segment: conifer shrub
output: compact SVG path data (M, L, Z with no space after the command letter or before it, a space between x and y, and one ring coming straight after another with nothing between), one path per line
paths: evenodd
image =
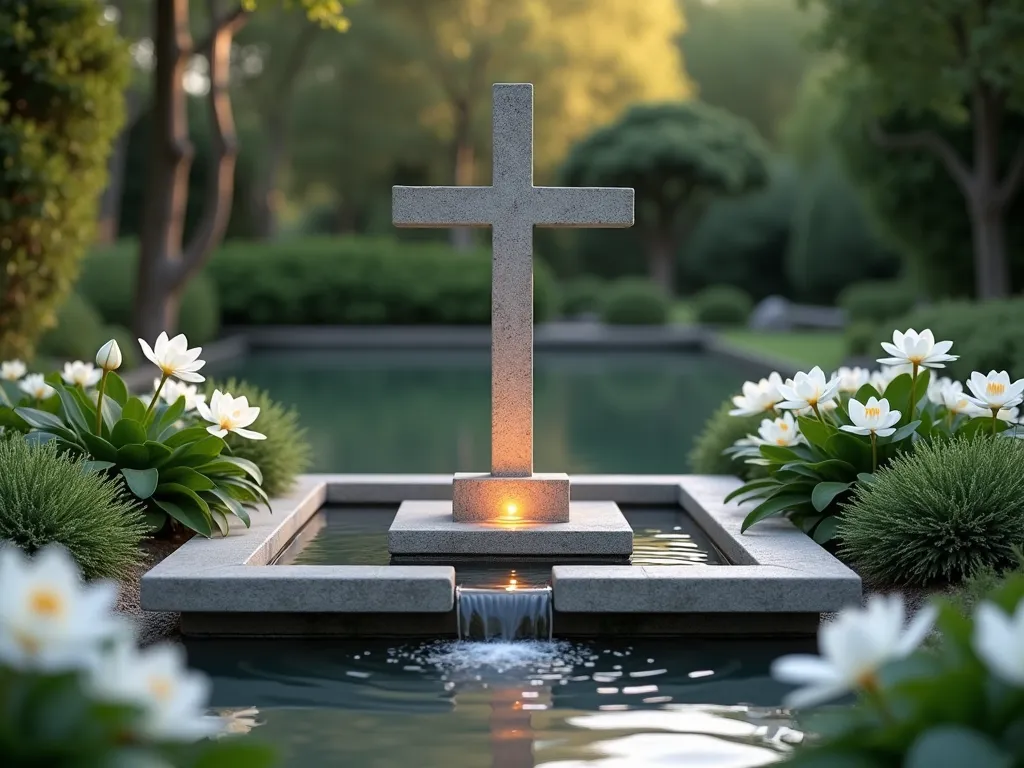
M123 491L121 483L88 469L85 460L61 455L53 443L33 444L17 434L0 435L0 541L10 542L31 554L51 543L61 544L70 552L86 578L121 578L141 559L140 544L145 532L140 513Z
M760 469L755 465L747 464L722 453L737 441L751 434L756 434L762 420L760 416L731 417L728 412L734 407L731 400L726 400L707 421L701 432L696 438L690 454L690 471L696 474L719 475L735 475L746 480L756 477Z
M876 585L912 585L957 584L987 568L1002 570L1017 564L1015 548L1024 543L1024 442L1014 438L979 436L974 439L955 438L947 442L920 442L913 452L895 458L869 482L858 483L849 504L845 506L838 528L839 555L851 562L864 578Z

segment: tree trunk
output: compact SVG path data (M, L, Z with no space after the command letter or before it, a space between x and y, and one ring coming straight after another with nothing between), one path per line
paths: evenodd
M287 133L284 112L280 111L270 118L267 125L267 145L261 172L253 193L253 221L258 239L268 240L276 238L279 232L280 210L280 182L287 155Z
M161 330L172 332L176 324L177 290L171 280L174 264L180 262L182 237L188 187L188 177L194 151L189 139L186 95L183 80L192 45L189 23L189 0L160 0L155 4L153 37L156 62L154 73L152 140L140 237L140 250L135 301L134 328L136 334L151 343Z
M675 242L669 229L660 229L652 235L649 243L648 266L650 279L663 290L666 295L670 297L674 296L675 292L676 251Z
M99 244L110 245L117 240L119 232L121 208L124 186L124 180L131 132L140 115L143 96L130 88L125 95L125 106L126 122L114 143L108 163L108 180L100 204L99 218L96 239Z
M456 186L472 186L475 178L475 151L472 141L470 108L468 99L455 104L455 125L453 150L454 168L454 182ZM470 227L455 227L450 230L450 241L453 247L459 250L465 250L471 248L473 243L473 233Z
M1001 206L992 201L970 199L969 204L969 214L972 231L975 273L975 288L977 297L982 300L1006 298L1010 295L1011 278L1008 259L1005 234L1005 213Z
M234 34L247 18L241 6L221 18L217 0L209 0L212 27L209 39L200 49L208 56L210 85L208 100L212 115L211 167L200 221L188 245L182 245L189 172L193 151L189 140L186 95L182 80L188 60L195 52L189 28L189 0L160 0L156 3L154 45L157 58L153 96L153 141L143 217L135 302L134 329L138 336L151 342L162 330L171 333L176 329L180 294L222 238L230 216L237 149L228 91L230 52Z

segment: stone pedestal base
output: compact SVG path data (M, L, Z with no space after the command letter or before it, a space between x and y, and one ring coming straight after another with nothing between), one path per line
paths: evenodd
M453 522L493 522L564 523L570 520L570 490L569 475L562 473L534 474L528 477L517 478L495 477L489 474L456 473L453 482Z
M628 558L632 551L632 529L614 502L573 502L570 520L565 523L548 523L495 521L474 523L452 522L452 503L441 501L407 501L402 503L389 530L388 538L389 550L392 555L497 556L563 556L567 557L610 556Z

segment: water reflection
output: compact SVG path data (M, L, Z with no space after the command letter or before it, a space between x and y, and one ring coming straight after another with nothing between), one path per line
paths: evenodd
M414 765L472 768L483 765L504 768L589 766L642 768L646 766L753 767L779 761L800 737L776 706L787 689L768 678L767 665L780 653L807 649L799 644L679 641L620 644L553 642L482 643L432 642L401 645L328 641L230 641L189 642L191 662L213 674L215 707L258 707L260 725L254 736L280 745L287 765L355 765L385 768Z

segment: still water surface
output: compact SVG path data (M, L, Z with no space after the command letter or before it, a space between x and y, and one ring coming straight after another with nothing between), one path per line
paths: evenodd
M238 363L213 369L212 376L240 376L270 391L275 398L297 407L314 449L314 471L353 473L453 473L457 471L487 471L490 460L490 361L488 352L385 352L321 351L260 353ZM708 354L682 353L537 353L535 365L535 466L540 472L665 474L686 472L692 441L712 411L739 389L745 379L760 372Z

